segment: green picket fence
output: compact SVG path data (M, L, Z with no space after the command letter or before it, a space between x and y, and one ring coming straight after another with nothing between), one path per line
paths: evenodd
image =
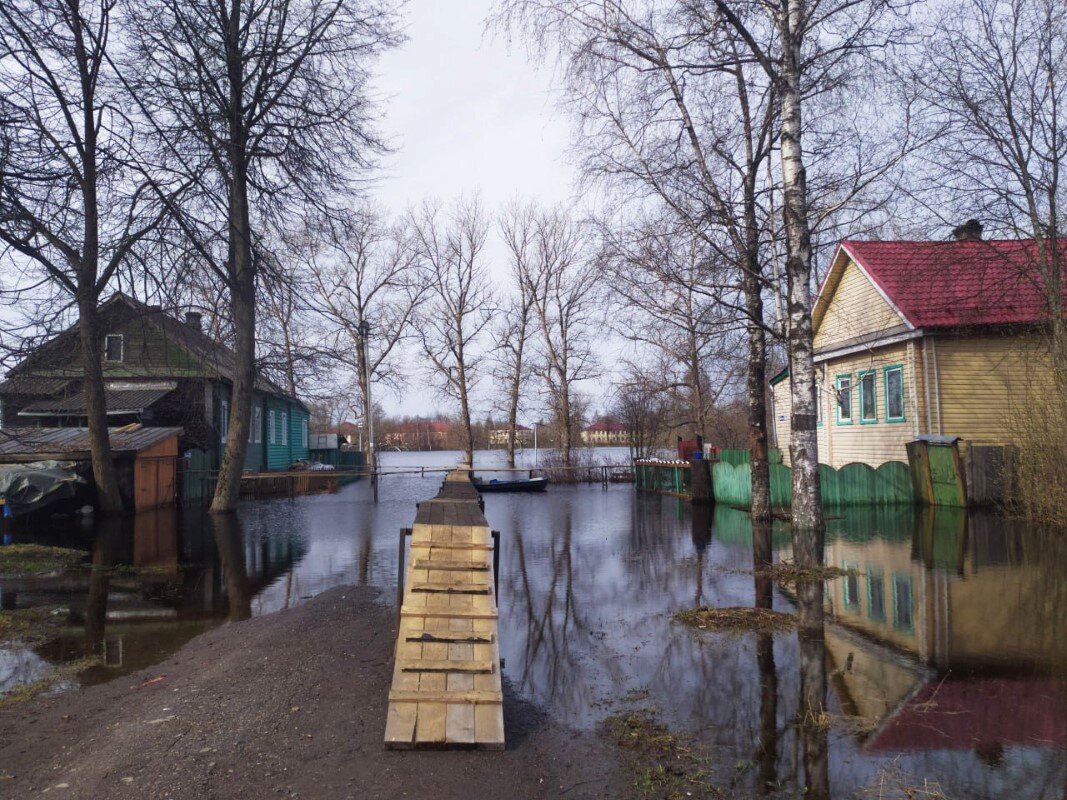
M877 468L854 462L839 469L820 464L821 496L823 504L829 506L842 506L880 504L914 504L915 498L908 467L904 462L890 461ZM720 461L711 466L715 501L744 509L751 506L751 471L748 462L736 464ZM790 467L773 462L770 466L771 500L773 507L787 507L791 505L792 478Z

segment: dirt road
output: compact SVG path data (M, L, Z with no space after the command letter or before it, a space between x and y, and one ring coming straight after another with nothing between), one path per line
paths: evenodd
M198 798L425 798L435 800L623 797L629 793L615 746L593 735L557 728L549 719L510 695L505 702L508 749L504 752L389 752L382 745L394 634L394 614L368 591L341 587L322 594L298 608L225 626L196 638L167 661L151 669L75 693L43 698L0 710L0 798L54 797L91 799Z

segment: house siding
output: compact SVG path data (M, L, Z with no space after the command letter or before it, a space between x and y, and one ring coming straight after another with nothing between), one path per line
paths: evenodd
M815 335L814 344L816 351L823 350L857 338L900 327L906 323L882 296L874 285L860 270L851 259L844 269L826 311Z
M817 428L819 462L838 468L852 462L865 463L875 467L892 460L907 461L906 444L917 436L917 425L924 413L917 375L923 368L913 343L902 343L820 363L816 368L824 390L819 393L819 401L822 407L822 424ZM776 439L783 451L785 463L790 463L788 449L789 442L790 380L786 378L774 387ZM885 367L902 366L903 383L904 421L892 422L887 419L885 388ZM875 374L876 422L860 423L859 375L869 371ZM836 404L833 394L837 377L848 374L852 379L852 400L853 420L851 424L838 423Z
M936 432L958 436L977 444L1009 444L1015 441L1013 421L1030 398L1051 389L1051 358L1043 337L1034 334L1023 336L936 337L932 340L937 370L936 400L940 401L941 430Z
M265 414L266 423L265 440L267 470L276 471L288 469L293 462L308 458L309 452L302 439L302 422L309 421L309 414L298 405L275 398L268 398ZM274 412L273 422L275 431L272 444L269 427L271 410ZM283 442L282 431L283 423L286 435Z

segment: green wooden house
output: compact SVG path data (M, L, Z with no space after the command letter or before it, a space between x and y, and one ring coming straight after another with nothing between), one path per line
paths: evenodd
M150 426L176 426L184 430L180 444L193 469L208 471L217 468L226 443L235 360L232 350L202 329L201 315L191 311L182 319L122 294L114 294L101 306L102 353L107 411L111 427L137 422ZM10 370L0 387L0 421L3 426L82 427L86 425L80 346L76 326L39 345L27 358ZM256 377L250 433L245 464L246 471L281 471L309 455L309 410L303 402L260 373Z

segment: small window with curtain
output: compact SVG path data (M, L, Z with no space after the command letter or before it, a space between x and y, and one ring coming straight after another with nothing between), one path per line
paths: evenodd
M281 412L280 416L281 432L281 445L285 446L288 445L288 416L287 412Z
M876 376L874 371L867 371L859 374L860 401L861 411L861 424L870 424L878 422Z
M120 334L109 334L105 337L104 360L108 362L122 362L124 359L124 337Z
M258 406L254 409L254 421L252 434L254 443L262 443L262 408Z
M836 379L836 388L837 424L848 425L852 424L852 379L851 375L839 375Z
M886 407L886 419L890 422L905 422L903 366L896 365L884 368L885 397Z

